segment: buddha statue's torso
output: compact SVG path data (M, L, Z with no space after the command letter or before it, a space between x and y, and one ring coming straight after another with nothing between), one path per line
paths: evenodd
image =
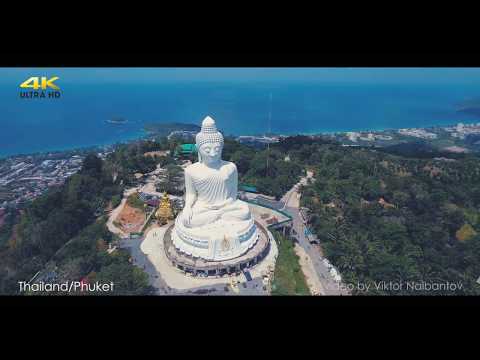
M222 160L217 168L211 168L199 162L189 166L185 169L186 177L189 177L197 194L197 199L194 205L194 209L204 206L208 208L217 208L222 206L237 199L237 172L235 164Z

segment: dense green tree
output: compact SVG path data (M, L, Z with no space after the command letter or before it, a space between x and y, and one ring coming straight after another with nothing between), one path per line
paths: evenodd
M316 144L310 139L301 143L285 142L280 146L300 163L314 169L315 181L302 189L302 205L310 210L310 225L319 237L325 254L340 269L345 282L414 281L461 281L465 286L455 294L474 294L480 291L480 286L474 283L479 272L472 264L480 262L479 254L465 255L465 248L478 246L478 235L462 242L455 236L462 227L479 231L480 215L477 198L478 185L480 181L480 159L473 157L458 158L454 161L439 161L423 154L421 159L416 159L412 150L407 158L361 148L348 148L320 142ZM370 293L381 294L397 293L412 294L408 291L370 290ZM413 294L428 294L419 291ZM453 294L447 291L438 294Z

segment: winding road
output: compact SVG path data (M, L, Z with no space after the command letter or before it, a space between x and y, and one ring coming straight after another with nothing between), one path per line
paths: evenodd
M307 170L307 176L304 177L287 192L281 200L285 204L282 210L292 216L293 228L298 245L302 249L296 249L297 254L302 257L300 262L303 272L309 279L307 282L312 290L320 295L349 295L345 288L341 283L337 283L330 274L329 268L323 262L323 258L317 245L311 245L309 235L306 235L306 223L300 212L300 199L301 195L298 190L300 185L306 185L309 178L313 178L313 173Z

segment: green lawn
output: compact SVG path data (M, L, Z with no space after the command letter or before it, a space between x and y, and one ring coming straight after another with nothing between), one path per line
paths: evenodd
M311 295L304 276L299 264L299 258L294 251L294 243L277 232L272 232L277 242L279 252L276 263L274 277L272 284L272 295Z
M144 210L144 203L139 197L137 193L132 193L134 194L129 195L127 199L127 204L131 206L139 209Z

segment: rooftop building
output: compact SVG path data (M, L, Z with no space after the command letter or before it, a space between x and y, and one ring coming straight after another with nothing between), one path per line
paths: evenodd
M177 155L189 155L196 154L197 152L196 144L183 144L179 146L176 152Z

